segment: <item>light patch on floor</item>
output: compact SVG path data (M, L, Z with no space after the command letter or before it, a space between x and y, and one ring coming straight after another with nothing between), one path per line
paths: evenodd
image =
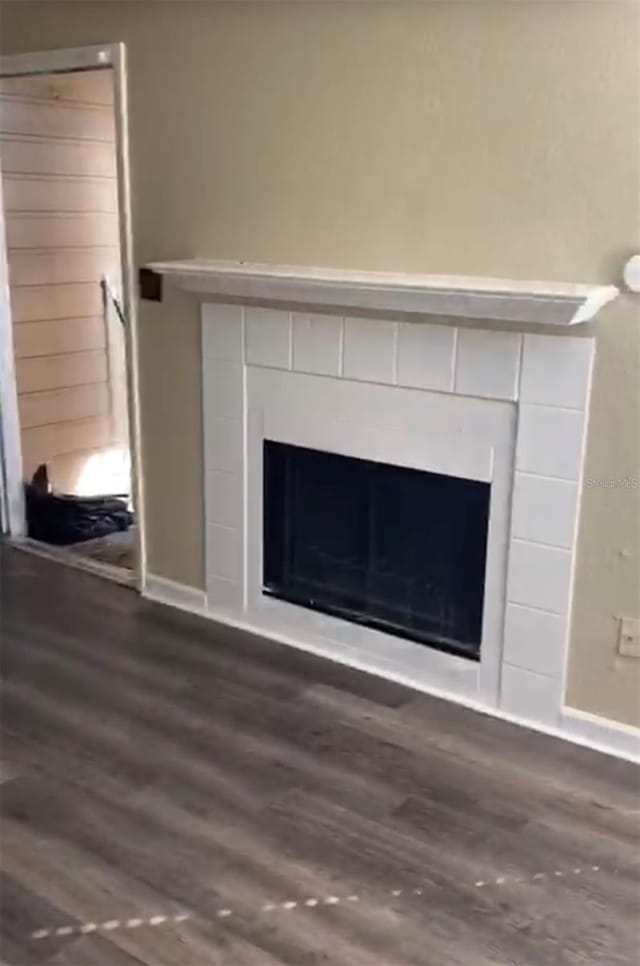
M89 922L74 926L66 924L61 926L38 929L29 934L31 939L36 940L79 934L87 934L99 931L112 931L118 929L132 929L144 926L155 927L162 925L174 925L197 917L188 911L175 914L155 914L146 918L111 919L101 923ZM348 902L359 902L362 897L358 894L352 894L342 897L334 895L263 903L255 914L266 913L289 912L301 908L317 908L325 906L334 906ZM526 877L504 876L475 881L474 887L481 888L538 881L546 879L567 877L600 872L600 867L596 865L584 867L576 867L570 870L554 870L548 873L540 872ZM394 898L406 896L422 896L426 887L396 888L388 890L386 894ZM214 917L220 919L231 918L234 914L234 909L223 907L213 913ZM428 888L438 888L432 885Z

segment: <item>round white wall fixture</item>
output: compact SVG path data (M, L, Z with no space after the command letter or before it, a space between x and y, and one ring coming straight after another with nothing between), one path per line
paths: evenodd
M640 255L637 254L632 256L625 264L623 273L624 281L628 289L635 293L640 293Z

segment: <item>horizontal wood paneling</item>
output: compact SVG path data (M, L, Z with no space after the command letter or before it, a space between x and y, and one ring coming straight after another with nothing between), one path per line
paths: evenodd
M114 142L115 134L113 111L107 107L90 107L59 102L46 103L23 97L3 98L0 116L0 134L30 134L42 137L69 138L80 140L96 140L106 142Z
M9 252L9 274L11 286L19 286L84 282L93 283L104 274L114 277L119 276L119 257L118 248L54 249L45 251L15 250Z
M33 214L8 214L6 221L8 244L10 249L43 249L65 247L104 246L113 247L119 245L118 220L117 215L113 214L78 213L72 214L39 215Z
M52 460L60 455L73 453L81 450L96 449L109 446L111 439L110 421L107 417L99 416L79 420L32 428L23 429L22 434L23 463L28 474L32 474L39 463Z
M116 161L112 143L93 142L88 144L80 141L61 141L21 138L5 135L0 140L2 155L2 167L4 174L9 175L14 173L29 174L73 175L82 176L116 177Z
M15 96L43 99L49 101L67 101L106 106L113 105L113 90L112 73L110 69L100 70L6 78L0 79L0 94L10 97Z
M109 387L106 382L96 383L61 389L23 394L19 400L20 421L23 429L50 425L69 420L74 420L98 416L107 416L109 412Z
M27 177L15 175L6 175L3 182L5 209L7 213L24 211L43 212L65 212L117 213L116 181L112 179L96 179L48 177Z
M17 359L38 357L100 349L104 349L106 342L105 321L100 315L95 317L51 320L36 322L25 322L13 327L14 354Z
M11 302L14 324L23 322L78 317L94 316L102 313L102 295L98 280L94 282L52 285L18 286L11 290Z
M49 464L50 478L55 488L72 491L84 476L88 459L126 437L118 414L126 410L126 370L123 329L112 311L105 316L100 279L107 274L117 286L120 274L116 161L111 71L15 78L0 82L0 140L9 255L9 277L25 476L44 460ZM100 461L92 460L92 489L99 488Z
M18 391L19 395L26 393L105 381L107 377L107 359L103 349L58 355L27 358L16 360L16 371Z

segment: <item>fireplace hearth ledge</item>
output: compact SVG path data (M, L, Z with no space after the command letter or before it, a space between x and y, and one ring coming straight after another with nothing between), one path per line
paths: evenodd
M316 305L360 311L372 310L451 318L463 318L478 324L489 321L509 323L515 328L528 325L575 326L592 320L602 307L617 297L619 292L616 286L454 276L447 276L347 270L194 258L185 260L152 262L147 267L183 289L211 297L277 302L295 305Z

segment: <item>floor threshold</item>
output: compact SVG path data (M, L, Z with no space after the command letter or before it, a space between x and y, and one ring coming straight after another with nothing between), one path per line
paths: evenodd
M113 565L76 554L68 548L51 545L26 537L12 537L5 540L8 544L24 551L78 570L88 572L123 585L136 588L138 584L137 574L129 569Z

